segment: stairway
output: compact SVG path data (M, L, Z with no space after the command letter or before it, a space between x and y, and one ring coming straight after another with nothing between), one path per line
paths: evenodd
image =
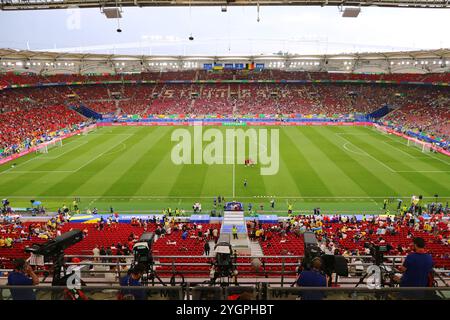
M228 239L234 250L236 250L241 254L250 254L250 243L249 239L243 211L225 211L224 214L223 221L221 229L221 234L220 238L224 239ZM238 233L238 239L233 239L232 230L233 226L236 226Z
M258 241L252 241L248 242L250 243L251 256L262 257L264 256L261 245L260 245Z

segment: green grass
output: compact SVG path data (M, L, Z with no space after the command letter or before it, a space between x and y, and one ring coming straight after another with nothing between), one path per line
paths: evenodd
M263 204L266 212L270 212L269 203L272 196L276 198L276 211L286 212L288 200L293 203L295 211L308 210L317 207L330 212L380 213L384 197L394 198L391 209L396 208L397 198L401 198L408 203L411 195L422 195L431 201L434 194L440 195L440 202L450 200L450 158L440 154L426 154L415 148L407 146L403 139L390 135L384 135L368 127L302 127L269 127L280 130L280 168L278 174L271 176L261 176L258 165L251 168L240 165L235 166L235 194L233 198L233 165L174 165L171 161L171 150L174 144L171 140L172 127L104 127L86 136L77 136L64 141L63 147L54 148L47 154L32 154L17 160L14 169L9 163L0 167L0 198L8 197L14 207L28 207L31 199L40 200L49 209L54 210L64 204L70 205L75 196L81 197L81 209L96 207L107 211L110 205L120 212L158 212L165 207L191 209L193 202L200 201L205 211L211 210L214 196L223 195L226 200L240 200L247 205L250 201L256 208ZM248 179L248 188L243 187L243 179Z

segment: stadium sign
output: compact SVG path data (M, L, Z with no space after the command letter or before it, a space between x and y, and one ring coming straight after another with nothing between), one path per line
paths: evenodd
M203 164L210 165L217 164L221 165L225 164L230 165L252 163L252 165L260 164L260 175L276 175L279 169L279 129L254 128L248 129L229 129L221 130L214 128L203 130L203 126L199 125L193 127L193 129L180 128L173 131L171 137L171 142L178 142L173 147L171 153L172 162L176 165Z

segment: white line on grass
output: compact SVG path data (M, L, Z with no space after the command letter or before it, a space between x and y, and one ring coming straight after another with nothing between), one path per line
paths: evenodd
M368 153L364 150L358 147L343 137L339 135L338 135L340 138L346 141L351 144L355 147L363 152L365 152L363 153L379 163L392 172L394 173L397 172L390 167L381 161L377 159Z
M337 135L348 135L363 136L369 136L372 134L368 134L354 133L334 133Z
M389 143L385 141L381 141L392 148L394 148L396 152L397 151L398 151L406 155L411 158L416 160L417 158L406 152L395 147Z
M73 198L100 199L119 199L125 200L133 198L162 199L212 199L216 196L213 195L207 196L171 196L153 195L149 195L127 196L123 195L105 196L106 195L98 196L100 195L92 196L77 195L61 196L40 196L35 195L27 196L20 196L11 195L3 197L10 198L22 199L41 198L45 198L49 199L53 198L58 199ZM274 195L270 196L240 196L237 198L250 199L261 197L285 199L370 199L383 199L395 197L400 198L411 198L411 195L401 195L369 196L283 196L279 195L277 196ZM433 199L436 197L430 196L426 196L422 198L429 199ZM440 198L450 198L450 195L446 195L444 196L440 196ZM223 196L229 198L232 196L226 195Z
M49 157L45 157L45 156L39 158L35 158L35 159L44 160L53 160L58 158L65 154L78 148L88 143L87 141L81 141L83 142L79 145L75 146L75 147L70 149L70 148L62 153L56 156ZM75 141L71 141L74 142L79 142L79 140ZM67 144L64 144L63 147L64 148Z
M80 167L77 169L73 171L76 172L77 172L86 166L99 158L104 155L109 151L114 148L121 143L122 143L128 138L134 135L132 134L128 134L126 138L118 142L111 147L107 149L103 152L101 153L97 156L93 158L85 163Z
M33 160L38 159L36 158L42 154L38 154L36 157L26 160L28 161L23 161L25 162L18 164L21 166L22 166L27 163ZM4 171L0 172L0 175L6 173L13 173L17 171L13 170L15 171L10 171L16 167L12 167Z
M344 143L343 148L350 152L360 155L364 155L365 157L365 154L358 152L352 150L347 147L349 143Z
M450 166L450 163L433 155L429 153L425 153L421 151L417 148L411 148L411 150L414 150L421 153L422 155L426 155L429 156ZM399 141L388 135L385 137L387 137L395 142L399 143L406 146L407 145Z
M400 173L404 172L402 173L409 173L407 172L412 173L445 173L450 172L450 171L440 170L416 170L412 171L395 171Z
M76 171L72 170L27 170L29 171L23 170L17 170L19 171L14 171L8 172L9 174L18 173L72 173Z

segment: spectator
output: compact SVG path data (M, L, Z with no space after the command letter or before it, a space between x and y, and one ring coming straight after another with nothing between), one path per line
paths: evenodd
M311 270L305 270L301 272L297 280L297 285L301 287L327 287L327 281L326 276L321 273L322 263L320 258L315 258L311 263ZM324 292L320 291L304 291L300 294L303 300L322 300L325 296Z
M204 252L206 256L209 256L210 252L210 246L208 241L205 241L204 248Z
M433 267L433 261L431 256L425 252L425 242L423 238L417 237L413 239L414 247L414 252L409 254L406 258L403 264L399 269L404 272L402 278L401 276L400 285L402 287L425 287L430 286L429 282Z
M30 265L23 259L16 259L14 262L14 271L8 275L8 285L13 286L30 286L39 284L39 280L37 276L34 272ZM14 300L36 300L36 296L33 289L11 289L11 294Z
M145 270L145 268L143 265L137 264L129 270L128 274L120 280L120 286L125 287L142 287L140 280ZM119 299L124 300L146 300L146 294L145 290L121 289Z

